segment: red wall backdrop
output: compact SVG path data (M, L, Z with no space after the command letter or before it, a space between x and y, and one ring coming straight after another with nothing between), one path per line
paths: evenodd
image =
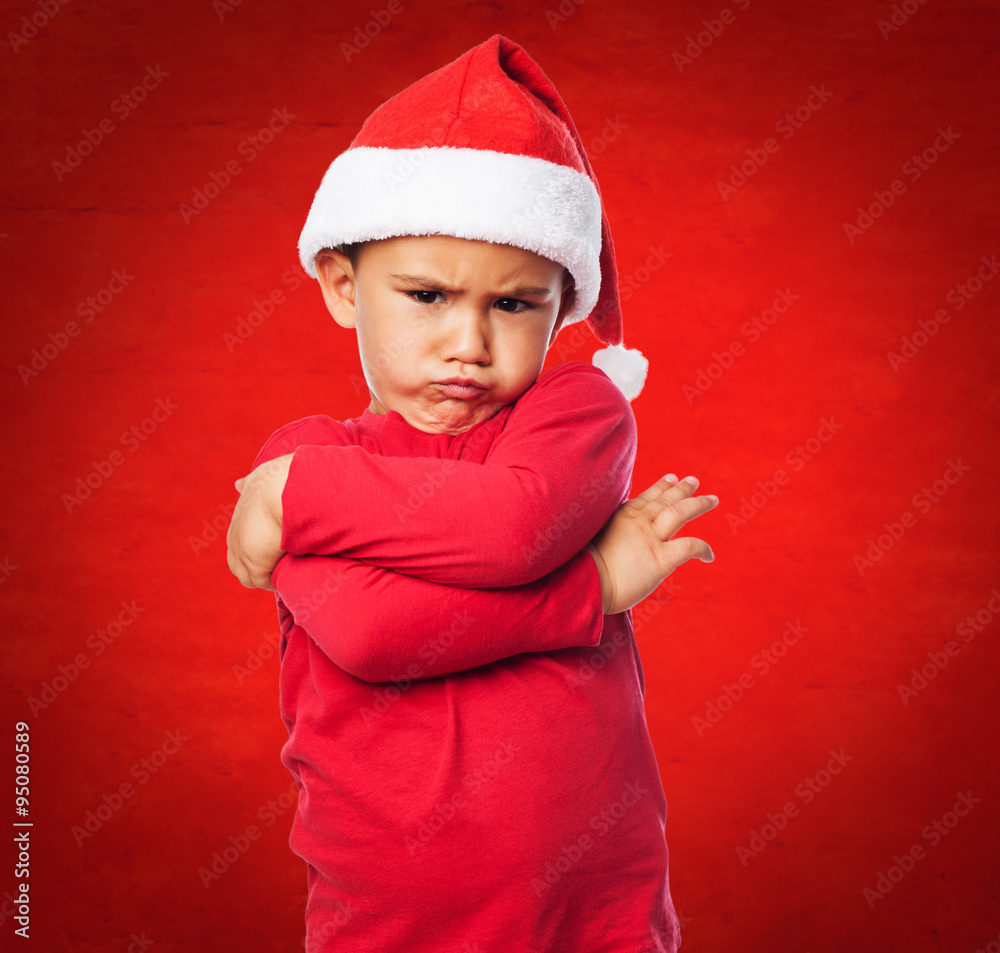
M685 565L636 614L650 728L668 797L673 896L683 918L685 951L999 950L997 730L997 421L996 4L959 2L655 2L333 3L187 0L166 4L42 0L8 5L3 16L3 96L4 433L2 564L5 817L14 822L15 721L30 724L31 939L21 947L50 951L301 950L306 871L287 846L292 782L277 756L285 735L277 710L276 614L270 593L244 591L226 569L224 531L240 477L274 428L309 413L356 417L366 404L353 337L330 321L314 285L299 275L294 244L320 177L375 105L497 31L523 45L557 84L589 146L613 227L625 293L626 342L651 358L649 383L633 405L640 434L634 493L669 471L697 474L722 505L695 525L718 553L715 565ZM15 857L8 842L0 876L3 934L11 937ZM597 340L566 331L549 361L589 360Z

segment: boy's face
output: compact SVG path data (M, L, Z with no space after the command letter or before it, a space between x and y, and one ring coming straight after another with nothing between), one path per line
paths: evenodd
M370 411L381 414L394 409L414 428L429 433L459 434L492 417L502 407L513 402L537 380L549 347L574 303L572 280L562 266L529 251L505 245L436 235L399 237L370 243L363 248L355 269L343 252L325 249L316 259L316 268L327 306L340 326L356 329L361 362L372 396ZM452 377L475 381L477 388L444 386Z

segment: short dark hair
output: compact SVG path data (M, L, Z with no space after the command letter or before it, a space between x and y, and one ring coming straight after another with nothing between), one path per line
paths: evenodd
M369 243L360 240L359 242L350 243L343 246L342 250L347 256L351 263L352 269L356 270L362 249Z

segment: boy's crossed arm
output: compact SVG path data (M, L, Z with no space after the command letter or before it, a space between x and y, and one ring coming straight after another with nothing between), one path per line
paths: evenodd
M597 564L601 580L604 614L621 613L646 597L673 570L693 557L712 562L714 556L709 545L697 537L672 538L686 522L717 506L718 498L713 495L691 497L698 484L697 478L687 477L678 483L676 476L670 473L636 497L621 505L586 547ZM235 483L241 495L227 532L227 557L231 570L245 587L274 590L270 577L282 555L282 493L292 455L288 454L269 461Z
M236 483L241 495L227 538L229 566L246 587L275 588L296 619L342 668L373 681L402 677L420 651L454 623L456 606L474 606L480 622L448 655L425 667L424 675L442 674L525 652L598 644L603 626L601 615L620 613L645 597L678 565L690 558L713 559L707 543L690 539L667 541L685 522L715 505L714 497L691 498L694 486L665 478L631 502L618 506L628 485L635 449L635 420L619 391L595 369L540 388L496 440L488 463L428 458L374 456L352 443L338 422L311 417L279 432L262 451L251 474ZM435 467L451 481L418 508L424 525L394 525L387 515ZM348 597L315 605L320 592L328 593L334 564L352 580ZM286 484L294 459L314 457L299 492L287 493ZM346 523L351 552L336 556ZM270 575L286 549L293 550L278 566L273 587ZM292 533L282 504L290 500ZM310 557L307 553L329 554L333 559ZM513 485L513 502L503 494ZM351 505L357 493L365 505Z
M604 615L619 613L641 601L675 568L691 558L714 559L709 546L699 538L670 539L688 521L718 504L714 496L691 497L696 484L669 475L617 509L592 542L563 566L533 583L508 588L474 589L445 586L341 556L287 556L275 568L273 586L296 620L336 664L354 676L374 682L431 677L468 669L522 653L595 645L600 641ZM279 546L281 525L269 517L261 520L260 536ZM265 471L262 486L270 479Z
M603 632L603 616L625 611L643 599L677 566L691 558L712 559L711 551L703 541L689 538L664 541L688 520L714 506L714 497L691 498L693 484L665 478L617 510L595 540L565 564L539 580L517 587L481 589L445 586L341 556L287 556L280 560L273 575L276 591L297 622L340 668L365 681L384 682L446 675L524 653L597 645Z
M266 586L267 558L254 543L255 521L250 509L259 508L281 524L281 542L270 554L340 554L444 584L484 588L510 587L534 581L564 564L593 538L627 494L636 445L636 425L628 403L615 385L596 368L572 373L554 370L516 404L499 432L471 434L459 460L432 456L384 456L357 445L317 445L301 437L281 448L295 451L256 469L243 485L246 499L237 506L230 535L237 575L244 566L251 586ZM426 486L413 506L405 502ZM473 446L477 437L492 441L487 445Z
M585 550L550 575L520 587L481 589L445 586L341 556L285 556L277 565L273 577L275 590L293 619L334 663L353 676L374 683L440 676L474 668L524 653L597 645L603 633L602 591L595 560Z

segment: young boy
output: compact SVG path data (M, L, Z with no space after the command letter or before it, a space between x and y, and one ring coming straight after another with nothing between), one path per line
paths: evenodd
M693 496L698 480L668 476L628 501L637 437L628 397L599 367L564 362L538 380L547 350L561 327L584 319L616 359L637 357L623 348L610 232L579 136L555 89L522 49L496 35L379 107L324 177L299 244L303 265L318 281L337 324L355 330L372 404L357 418L306 417L272 434L245 479L227 539L229 566L245 586L275 590L281 628L281 714L290 734L281 756L300 786L290 845L308 863L307 950L360 953L676 951L680 940L669 892L664 797L642 707L644 685L629 610L687 558L714 559L701 539L670 539L689 520L718 505L715 496ZM620 380L634 398L643 375L632 365Z

